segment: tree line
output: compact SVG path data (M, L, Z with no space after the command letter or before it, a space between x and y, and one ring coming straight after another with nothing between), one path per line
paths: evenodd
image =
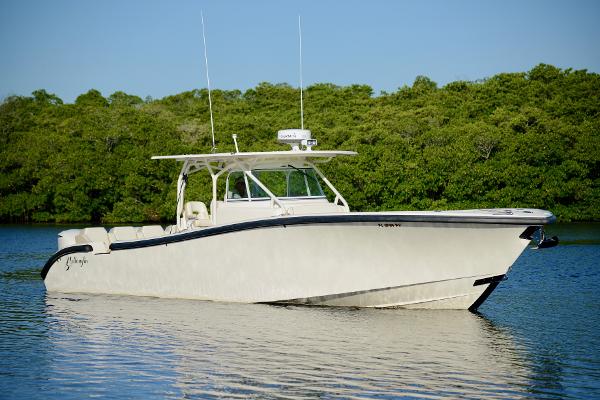
M356 211L456 209L502 207L533 207L551 210L562 220L600 220L600 75L583 70L561 69L542 63L525 73L503 73L478 81L456 81L441 87L427 77L418 76L412 85L374 95L372 88L365 85L338 86L331 84L316 84L305 88L305 125L319 141L319 148L353 150L360 154L355 157L343 157L323 166L323 170ZM8 96L0 105L0 222L89 222L93 223L172 222L175 212L175 187L179 166L175 162L149 160L152 155L207 153L212 149L207 90L201 88L158 99L142 98L119 91L105 97L95 89L79 96L73 104L65 104L59 97L40 89L27 96ZM262 83L250 90L212 90L217 152L233 152L232 134L237 134L241 151L286 150L274 140L278 129L299 127L299 90L287 84ZM205 201L210 198L209 178L200 177L192 195Z

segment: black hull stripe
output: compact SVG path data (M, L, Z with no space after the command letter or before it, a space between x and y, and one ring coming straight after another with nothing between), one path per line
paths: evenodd
M486 279L494 279L485 290L481 295L468 309L471 313L476 313L478 309L486 300L496 288L502 280L504 280L505 275L499 275ZM482 280L478 280L474 284L476 287L477 282Z
M43 280L44 280L53 264L59 259L64 256L69 254L85 252L91 252L93 249L91 245L76 245L78 246L73 246L62 249L57 252L51 256L42 269L40 274Z
M201 229L183 233L148 239L125 242L110 243L110 250L115 251L165 245L206 237L261 228L282 227L297 225L367 223L403 223L407 222L434 223L479 224L522 225L534 225L538 226L554 222L556 218L554 216L541 218L524 218L505 216L491 216L472 217L440 215L406 215L384 214L367 215L363 214L343 214L339 215L320 215L272 218L238 223ZM89 252L93 250L90 245L76 245L61 250L54 254L46 263L41 272L42 279L44 279L53 263L64 255L79 252Z
M200 238L261 228L282 227L297 225L326 224L367 223L395 223L416 222L439 223L478 224L523 225L541 225L553 222L556 217L546 218L523 218L504 216L469 217L459 216L435 215L381 215L342 214L340 215L320 215L272 218L205 228L183 233L148 239L125 242L115 242L109 245L111 250L122 250L164 245Z
M504 280L505 277L504 273L503 275L499 275L481 279L476 280L473 285L473 286L477 286L495 282L499 282L503 280Z

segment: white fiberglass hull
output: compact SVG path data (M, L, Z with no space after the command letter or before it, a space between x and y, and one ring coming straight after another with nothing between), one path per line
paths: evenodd
M520 237L532 221L506 223L502 220L478 222L471 218L449 222L434 218L429 222L413 222L402 213L382 213L370 214L355 213L344 216L314 216L297 223L299 219L294 217L274 219L210 228L174 235L167 241L163 238L112 245L110 251L99 252L93 245L78 253L75 248L54 256L44 268L45 285L49 291L102 293L254 303L259 302L368 307L396 307L475 309L495 287L527 245L530 239ZM380 218L369 218L374 215L385 215L385 222Z

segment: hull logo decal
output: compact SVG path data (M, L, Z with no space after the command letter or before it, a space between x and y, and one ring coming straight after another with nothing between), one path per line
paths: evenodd
M66 260L66 262L65 266L67 271L72 267L78 266L81 268L86 264L88 263L86 256L81 257L73 256L68 256Z

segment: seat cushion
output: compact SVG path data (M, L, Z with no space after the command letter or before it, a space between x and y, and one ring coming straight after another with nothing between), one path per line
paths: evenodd
M109 236L112 241L127 241L134 240L138 239L137 230L135 227L129 226L125 226L123 227L113 227L109 232Z
M139 228L138 229L138 237L143 238L150 238L164 236L165 232L161 226L159 225L151 225L149 226L143 226Z
M102 227L88 227L81 230L77 238L78 243L86 242L84 243L97 242L104 242L107 246L110 242L109 237L106 230Z

